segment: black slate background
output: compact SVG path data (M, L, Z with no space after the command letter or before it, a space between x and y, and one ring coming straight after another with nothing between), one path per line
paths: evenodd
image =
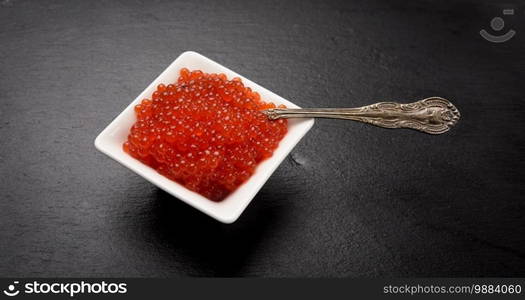
M525 276L524 140L525 6L522 2L470 1L150 1L26 1L2 0L0 10L0 276L132 276L157 277L192 276L352 277L399 276ZM275 173L236 223L225 226L180 202L95 150L93 142L97 134L179 54L186 50L198 51L302 106L351 107L387 100L406 102L434 95L451 99L462 112L461 122L449 133L434 137L407 130L389 130L343 121L320 120ZM505 16L506 26L517 31L515 38L503 44L488 43L477 33L505 8L516 8L515 16Z

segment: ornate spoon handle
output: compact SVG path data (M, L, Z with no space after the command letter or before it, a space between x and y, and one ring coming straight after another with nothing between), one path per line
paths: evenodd
M279 108L262 111L267 115L269 119L290 118L326 118L345 119L357 121L387 128L408 128L417 130L431 134L440 134L446 132L459 121L460 114L457 108L450 102L444 98L436 97L431 97L413 103L403 104L392 102L382 102L366 106L355 108L315 108L295 109Z

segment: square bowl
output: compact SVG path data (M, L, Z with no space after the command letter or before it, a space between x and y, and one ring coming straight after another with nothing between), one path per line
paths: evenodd
M136 120L134 108L143 98L150 98L159 83L169 84L176 81L182 68L197 69L207 73L225 73L229 79L236 77L242 78L244 85L259 93L264 101L276 103L276 105L283 104L290 108L299 108L298 106L219 64L195 52L189 51L183 53L176 59L122 112L95 138L95 147L102 152L170 194L223 223L233 223L241 214L271 175L295 146L314 124L314 119L290 119L288 123L288 132L281 141L271 157L260 163L251 177L223 200L219 202L214 202L199 194L188 189L182 185L165 177L152 168L144 164L123 151L122 146L127 139L131 127Z

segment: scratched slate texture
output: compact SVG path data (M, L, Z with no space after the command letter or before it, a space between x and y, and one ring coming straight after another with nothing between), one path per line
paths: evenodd
M123 276L148 277L212 276L317 277L525 276L524 137L525 7L500 5L495 1L228 1L28 1L2 0L0 10L0 276ZM408 130L390 130L344 121L320 120L283 163L236 223L224 226L182 203L95 150L93 142L97 134L179 54L186 50L198 51L304 107L353 107L386 100L405 102L436 95L451 99L462 112L461 122L449 133L434 137ZM504 8L515 8L515 16L505 16L506 29L516 29L516 37L503 44L491 44L477 34Z

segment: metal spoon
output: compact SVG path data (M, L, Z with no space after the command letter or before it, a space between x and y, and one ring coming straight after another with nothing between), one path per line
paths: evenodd
M328 118L352 120L387 128L408 128L417 130L431 134L441 134L447 131L457 123L460 118L460 113L456 107L449 101L443 98L437 97L431 97L415 102L406 104L402 104L394 102L382 102L366 106L355 108L311 108L297 109L279 108L264 110L263 112L272 120L283 118Z

